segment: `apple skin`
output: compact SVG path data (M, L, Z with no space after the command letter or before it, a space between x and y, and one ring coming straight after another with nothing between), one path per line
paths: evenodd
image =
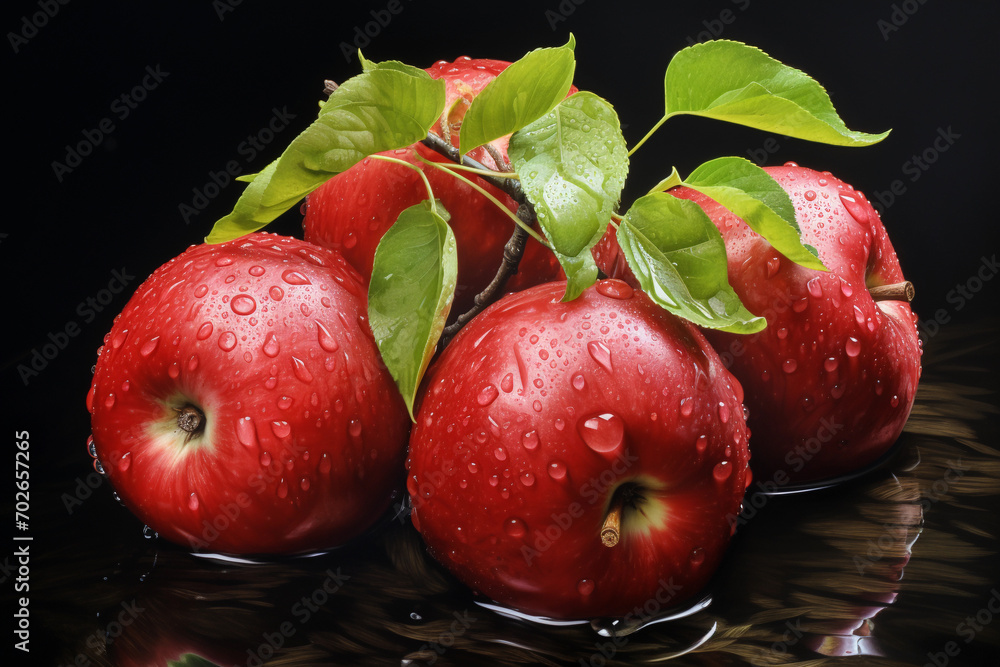
M748 337L716 331L704 332L746 390L754 474L761 480L787 476L789 482L808 483L850 474L876 462L899 437L912 407L921 371L921 350L914 313L907 301L875 301L868 288L905 281L898 259L878 214L862 193L834 176L790 163L765 169L788 192L795 207L804 242L814 246L829 272L806 269L787 260L737 217L712 200L688 188L671 189L673 195L697 202L717 225L726 241L729 281L749 310L768 319L766 330Z
M522 612L558 619L630 615L654 598L663 609L700 592L716 568L732 535L731 519L738 514L749 477L747 439L739 386L697 328L660 309L644 294L617 280L605 280L589 288L576 300L562 304L565 282L546 283L505 297L469 322L429 370L410 442L407 485L413 507L412 520L434 556L472 589ZM620 542L610 549L601 543L602 524L617 488L637 484L646 495L646 520L633 509L624 510Z
M241 554L281 554L313 551L338 546L369 528L389 505L401 476L409 427L407 411L378 354L366 321L366 290L355 270L338 254L295 239L258 232L223 244L193 246L155 271L137 290L104 339L87 402L98 460L124 505L163 537L194 550ZM203 431L190 437L179 427L176 409L193 404L204 413Z
M330 180L307 197L302 229L306 240L341 252L368 280L371 276L374 255L379 241L403 210L426 199L428 190L415 170L376 159L367 158ZM409 148L382 153L419 166L429 181L435 195L449 212L458 250L458 279L452 313L457 314L471 309L474 297L490 283L502 261L504 246L513 232L513 221L491 202L472 188L450 175L423 164L411 153L414 149L425 159L441 163L451 161L418 142ZM469 101L508 66L509 62L462 57L451 63L442 60L426 70L432 77L446 80L446 113L453 145L458 146L458 128L468 106L462 100ZM509 292L562 277L558 261L550 251L529 237L518 271L505 286ZM515 213L518 205L503 192L475 176L465 174ZM470 151L469 156L491 169L499 167L484 146ZM506 158L509 135L490 143ZM441 136L446 135L442 123L433 130Z

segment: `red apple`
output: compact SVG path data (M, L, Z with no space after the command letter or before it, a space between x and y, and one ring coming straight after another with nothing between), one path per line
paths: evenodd
M428 372L410 444L407 484L413 507L412 520L434 556L470 587L501 603L528 613L557 618L588 618L642 613L648 602L664 608L700 592L713 573L732 534L728 517L738 514L748 479L747 435L739 387L698 329L657 307L646 295L617 280L603 280L572 302L561 303L566 282L548 283L505 297L469 322Z
M340 251L366 278L370 279L375 250L381 237L403 210L428 198L426 188L416 171L396 164L368 158L315 190L307 199L303 227L306 240ZM472 300L494 277L503 257L503 249L513 230L513 221L491 202L469 186L448 174L422 164L412 153L413 148L426 159L446 163L448 159L419 143L409 148L384 153L421 167L430 182L435 195L449 212L458 250L458 280L453 312L462 313L472 307ZM502 61L462 58L452 63L440 61L426 71L433 77L447 81L446 112L435 131L458 145L458 129L471 100L510 63ZM533 239L529 239L517 274L508 281L506 288L512 291L560 277L561 271L554 255ZM518 205L503 192L472 175L474 180L515 213ZM470 156L491 169L500 167L484 146L470 152ZM506 160L509 135L491 143Z
M193 549L232 553L296 553L337 546L363 532L387 509L401 474L409 423L406 409L379 356L366 321L366 293L361 279L339 254L295 239L260 233L218 245L195 245L157 270L137 290L104 339L88 399L97 458L124 504L160 535Z
M911 410L921 370L916 318L901 290L885 296L885 286L905 283L898 259L877 212L860 192L831 175L791 164L765 169L788 192L795 207L804 242L814 246L829 272L806 269L787 260L738 218L709 198L684 187L670 193L699 203L720 229L726 242L729 281L750 311L767 319L766 330L746 337L711 330L705 333L746 390L755 474L760 479L773 477L779 481L810 482L852 473L877 461L899 436Z

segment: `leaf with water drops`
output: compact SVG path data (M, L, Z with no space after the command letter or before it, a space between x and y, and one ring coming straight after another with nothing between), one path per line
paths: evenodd
M737 157L723 157L703 163L684 180L683 184L713 199L745 221L749 227L762 236L777 250L790 260L811 269L826 270L814 251L802 243L795 215L795 208L787 192L764 170L749 160Z
M866 146L882 141L889 133L872 134L850 130L837 113L826 90L806 73L783 64L755 47L729 40L716 40L694 45L678 52L669 63L664 80L666 115L692 114L744 125L805 140L845 146Z
M575 66L574 52L575 40L571 35L568 43L561 47L536 49L510 65L483 89L472 101L462 121L459 137L459 149L462 155L475 148L517 131L551 111L566 95L571 87Z
M520 177L524 193L535 209L540 226L552 245L569 281L565 301L573 298L596 280L597 272L590 250L602 236L619 201L628 169L627 150L616 112L610 104L593 93L579 92L564 100L549 113L515 134L511 139L509 153L513 165Z
M346 170L367 156L387 150L402 148L422 139L443 112L445 100L445 82L431 78L422 70L396 62L374 64L364 60L364 72L344 82L323 105L317 118L291 142L280 157L251 179L231 213L216 222L206 241L212 243L228 241L262 228L330 178Z
M404 210L379 242L374 259L373 273L369 288L369 323L382 357L400 390L412 418L413 404L418 386L435 351L451 307L457 278L457 255L454 234L447 223L448 213L439 202L425 201Z
M693 202L679 199L665 193L651 193L637 200L627 213L618 230L617 238L629 265L644 291L657 303L671 312L701 326L737 333L751 333L762 330L766 325L764 318L754 316L742 303L728 282L725 244L719 231L700 207Z

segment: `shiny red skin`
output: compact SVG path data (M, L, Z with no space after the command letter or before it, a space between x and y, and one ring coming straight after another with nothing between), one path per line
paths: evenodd
M731 537L730 520L739 513L748 475L747 435L739 386L699 331L653 304L646 295L614 279L590 287L576 300L562 304L565 282L548 283L502 298L463 329L428 372L410 444L407 484L413 506L412 520L434 556L472 589L519 611L554 618L587 618L635 614L654 598L661 610L700 592L716 568ZM645 535L625 532L613 549L601 544L601 527L615 487L636 478L663 486L648 496L667 508L666 523ZM588 446L582 436L594 415L616 414L624 430L601 453Z
M401 211L428 198L426 187L417 172L397 164L368 158L322 185L307 198L303 227L305 240L340 251L366 278L370 279L375 251L382 236L395 221ZM447 158L419 143L408 148L382 153L421 166L435 194L449 212L458 250L458 280L452 313L461 313L472 307L474 296L489 284L501 264L504 246L512 234L513 222L491 202L469 186L448 174L423 164L411 153L414 148L423 158L438 162L450 162ZM457 124L467 107L460 103L452 107L459 98L470 100L508 66L509 62L462 57L451 63L440 61L426 70L432 77L446 80L446 116L451 113L452 144L458 146ZM535 240L529 239L517 274L508 281L506 288L513 291L561 277L561 270L554 255ZM510 211L516 212L517 204L503 192L475 176L470 177L504 204ZM492 169L498 168L495 161L483 146L470 152L469 156ZM509 135L491 143L506 158ZM439 125L434 131L443 135L444 131Z
M736 216L705 196L683 187L670 193L699 203L719 228L726 242L729 281L750 311L767 319L768 327L758 334L743 336L716 331L704 332L746 390L754 473L760 481L812 482L849 474L872 464L889 449L901 432L912 407L921 370L921 351L912 308L904 301L874 301L867 288L905 280L896 254L878 214L862 194L832 175L790 164L765 169L790 194L805 242L815 247L829 272L807 269L788 261Z
M163 537L194 550L243 554L308 552L340 545L370 527L389 505L401 473L409 425L406 410L372 340L366 319L366 291L356 271L338 254L295 239L262 233L217 245L193 246L155 271L136 291L104 340L88 400L98 460L125 506ZM185 444L173 410L189 402L205 412L207 429L201 439ZM171 432L153 436L154 427Z

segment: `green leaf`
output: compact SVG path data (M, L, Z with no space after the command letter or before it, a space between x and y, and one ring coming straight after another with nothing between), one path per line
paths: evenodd
M404 210L379 242L374 258L373 273L369 288L369 323L382 357L400 390L412 418L417 389L431 359L451 308L457 277L457 256L455 238L447 222L448 215L441 204L425 201Z
M704 194L728 209L746 222L750 228L762 236L777 250L792 261L811 269L827 270L817 256L802 243L796 219L794 206L786 191L764 170L750 161L737 157L723 157L702 164L684 180L683 184Z
M536 49L506 68L473 99L462 121L459 139L459 149L461 154L518 130L547 114L565 97L571 87L575 66L574 52L575 42L571 35L569 43L562 47Z
M592 93L579 92L561 102L550 112L513 135L508 150L513 166L519 175L524 193L535 209L540 226L556 252L574 290L592 274L596 280L596 268L587 259L590 249L601 238L618 203L628 169L627 150L617 115L610 104ZM578 282L574 287L573 275Z
M637 200L627 213L618 230L617 238L629 265L644 291L657 303L671 312L701 326L737 333L752 333L765 328L766 321L747 310L728 282L725 244L719 231L700 207L693 202L676 198L666 193L651 193Z
M576 256L570 257L557 252L555 254L567 278L567 286L562 301L567 302L577 298L583 291L597 280L598 274L598 268L591 252L587 249Z
M424 71L395 62L374 64L364 60L365 71L343 83L323 105L316 120L297 136L277 160L251 179L231 213L217 221L206 240L210 243L227 241L262 228L327 180L372 154L405 147L424 138L443 111L445 100L445 81L432 79Z
M738 42L719 40L695 45L679 51L669 63L664 80L667 116L678 114L693 114L744 125L801 139L843 146L865 146L883 140L889 133L871 134L849 130L837 113L825 89L802 71L786 66L758 49Z
M682 184L682 180L675 166L673 167L671 173L649 190L649 193L666 191L671 188Z

